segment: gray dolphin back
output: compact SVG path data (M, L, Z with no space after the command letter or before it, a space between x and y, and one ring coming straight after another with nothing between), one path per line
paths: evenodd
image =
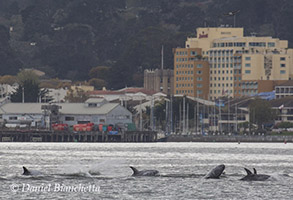
M135 168L131 166L130 167L133 171L132 177L133 176L155 176L159 175L159 171L155 170L142 170L140 171Z
M248 181L264 181L270 178L270 176L265 174L257 174L257 172L255 168L253 168L253 173L249 170L245 168L244 168L247 173L248 174L239 180Z
M210 171L205 177L205 179L212 179L210 178L214 179L218 179L221 175L225 169L225 165L224 164L220 164L222 165L219 165Z

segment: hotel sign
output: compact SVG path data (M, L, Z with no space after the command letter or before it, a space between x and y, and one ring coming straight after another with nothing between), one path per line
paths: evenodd
M204 34L204 32L201 33L203 34L199 34L199 38L208 38L208 34Z

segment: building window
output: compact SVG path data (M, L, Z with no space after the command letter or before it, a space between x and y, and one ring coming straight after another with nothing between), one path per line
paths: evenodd
M197 77L197 81L202 81L202 77Z
M9 120L17 120L17 116L11 116L13 117L9 117Z
M275 43L273 42L268 42L268 47L275 47Z
M194 56L198 55L197 54L197 52L195 51L191 51L191 55Z
M245 57L246 62L247 61L250 61L251 59L251 57Z
M202 71L199 70L198 72L197 70L197 74L202 74Z
M246 67L251 67L250 63L246 63L245 66Z
M200 88L202 87L202 84L197 84L197 87Z
M280 57L281 62L282 61L285 61L287 59L284 57Z
M286 67L286 64L280 64L280 67Z
M286 70L280 70L280 74L286 74Z
M197 64L197 68L202 68L202 64Z
M74 117L72 117L66 116L65 119L65 121L74 121Z

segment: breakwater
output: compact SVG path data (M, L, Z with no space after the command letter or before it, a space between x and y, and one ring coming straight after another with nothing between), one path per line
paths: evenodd
M166 137L161 139L160 141L165 142L239 142L237 143L244 142L272 142L293 143L293 136L277 135L170 135Z
M157 141L157 133L152 131L136 131L114 132L93 132L95 131L87 132L82 132L60 131L36 130L0 130L0 141L3 142L153 142Z

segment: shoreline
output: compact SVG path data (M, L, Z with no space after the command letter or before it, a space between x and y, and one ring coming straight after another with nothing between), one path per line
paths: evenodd
M187 135L185 136L175 135L172 135L165 137L158 140L160 142L231 142L236 143L234 142L241 143L245 142L252 143L293 143L293 136L282 135L278 136L274 135L253 135L255 136L249 135L244 135L246 136L240 135L223 135L217 136L219 135L205 136L201 135L191 136Z

